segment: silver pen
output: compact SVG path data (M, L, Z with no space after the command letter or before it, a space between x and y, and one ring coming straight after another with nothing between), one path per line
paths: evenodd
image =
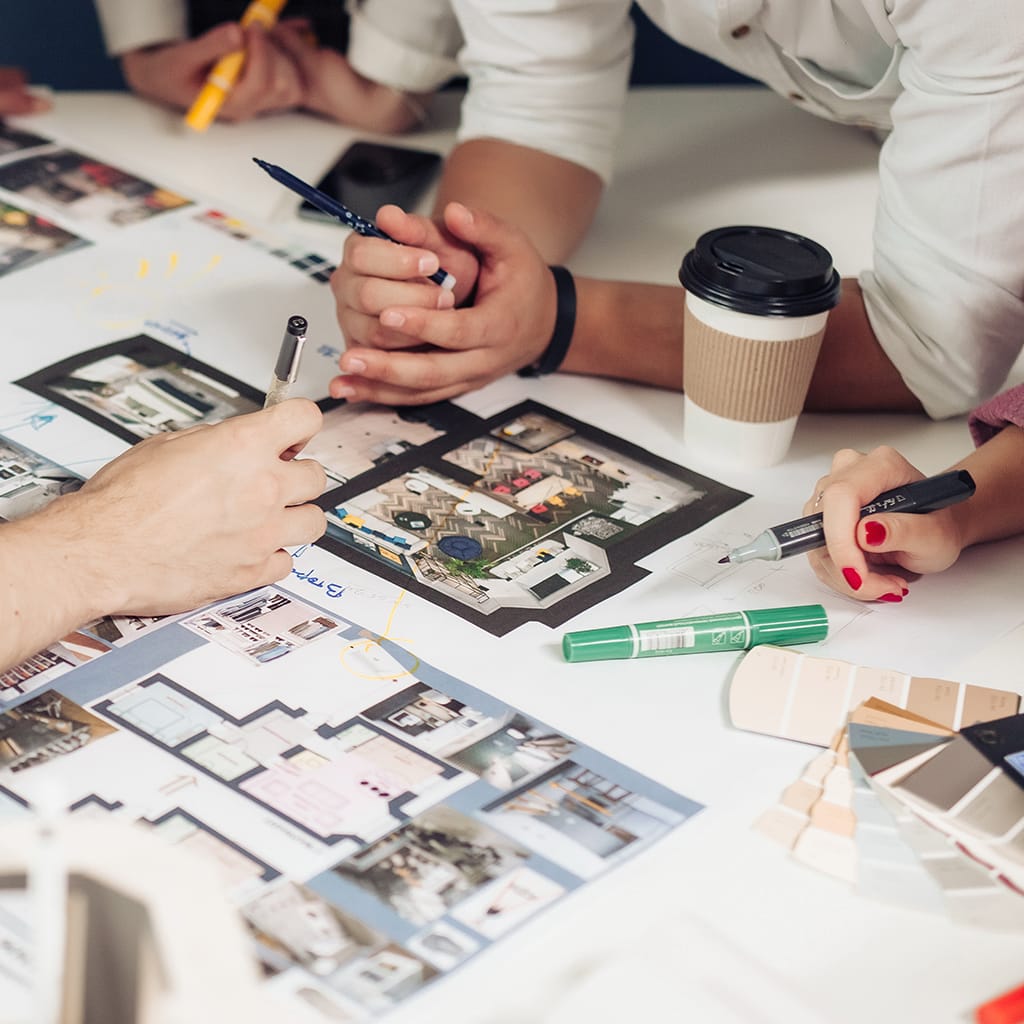
M294 314L288 320L275 367L273 377L264 402L264 409L288 399L291 384L297 377L302 350L305 343L308 324L304 317Z

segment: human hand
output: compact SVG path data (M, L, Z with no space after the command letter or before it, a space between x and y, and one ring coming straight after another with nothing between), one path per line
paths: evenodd
M925 514L874 514L860 519L860 509L884 491L924 478L923 474L894 449L882 446L867 454L844 448L833 456L832 472L818 481L814 497L804 505L804 514L822 513L827 547L807 554L817 578L842 594L864 600L899 602L908 594L905 575L889 571L898 566L915 575L941 571L954 563L965 545L956 514L952 507Z
M263 26L257 23L244 29L234 21L217 26L195 39L151 47L126 53L122 59L122 66L129 85L134 92L180 110L186 109L193 103L214 64L228 54L244 49L246 54L242 71L217 116L224 121L242 121L260 114L297 107L302 99L302 79L291 58L275 44Z
M342 54L328 47L320 47L310 36L306 23L299 19L290 19L275 26L270 37L290 57L302 80L303 94L300 104L303 109L323 115L344 124L367 130L388 133L403 132L415 127L421 119L420 112L427 97L420 95L410 95L368 79L357 73Z
M439 401L483 385L536 360L549 341L555 323L556 291L553 277L537 250L521 231L484 212L451 202L445 209L443 229L427 219L402 213L397 207L382 207L377 224L405 246L355 235L347 240L342 263L332 280L347 350L340 359L341 375L330 382L332 396L390 404L423 404ZM461 299L476 280L476 295L472 307L454 309L441 288L413 281L435 270L440 264L457 278L455 299ZM478 271L466 276L467 268L478 262Z
M291 571L291 557L283 548L314 541L325 531L324 511L310 502L322 493L327 479L318 461L292 458L319 429L323 418L315 403L296 398L256 413L144 440L100 470L78 492L50 505L41 515L53 514L51 529L77 537L77 546L88 545L95 571L83 584L104 591L104 611L154 615L179 612L281 579Z
M20 69L9 67L0 67L0 115L22 115L46 112L53 105L44 98L34 95L28 90L26 77Z

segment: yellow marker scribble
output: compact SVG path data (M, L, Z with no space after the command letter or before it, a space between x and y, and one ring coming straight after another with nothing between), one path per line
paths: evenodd
M142 280L148 276L150 267L149 261L143 257L139 263L137 274L138 279Z
M173 275L177 268L179 260L179 253L171 251L168 256L168 264L165 276L169 277Z
M416 657L411 667L394 673L368 674L357 670L347 663L346 654L357 649L368 653L374 645L380 646L380 641L387 639L397 644L407 643L407 638L392 637L390 633L393 620L399 605L406 593L403 589L394 603L389 613L383 634L363 636L347 644L339 653L339 659L348 672L362 679L370 681L395 680L413 675L420 665L420 659Z

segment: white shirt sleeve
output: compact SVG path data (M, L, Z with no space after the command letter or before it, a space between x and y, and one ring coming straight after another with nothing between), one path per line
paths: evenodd
M432 92L460 72L456 58L462 43L461 31L449 0L350 0L347 5L350 17L348 60L358 73L374 81L408 92Z
M968 8L941 0L922 2L895 2L890 18L905 49L899 71L904 90L892 107L893 130L880 155L880 195L876 218L874 268L860 277L867 313L881 345L930 415L937 418L963 413L998 391L1024 343L1024 44L1017 0L977 0Z
M537 149L592 169L606 181L610 178L632 59L633 30L628 0L453 0L466 42L460 58L470 83L462 108L458 140L490 136Z
M136 49L160 43L178 41L187 38L187 14L184 0L94 0L108 55L117 56Z

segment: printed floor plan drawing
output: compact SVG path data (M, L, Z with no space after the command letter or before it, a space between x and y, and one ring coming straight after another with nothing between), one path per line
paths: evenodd
M386 1011L562 897L688 820L701 806L432 666L348 619L273 585L149 627L104 654L102 674L86 665L65 673L57 688L21 696L0 717L0 814L31 807L40 786L59 776L72 814L124 816L211 861L229 899L242 910L270 976L295 974L341 1019L359 1020ZM349 669L341 656L354 644L377 643L393 672L363 673ZM160 666L139 676L132 670L142 662Z

